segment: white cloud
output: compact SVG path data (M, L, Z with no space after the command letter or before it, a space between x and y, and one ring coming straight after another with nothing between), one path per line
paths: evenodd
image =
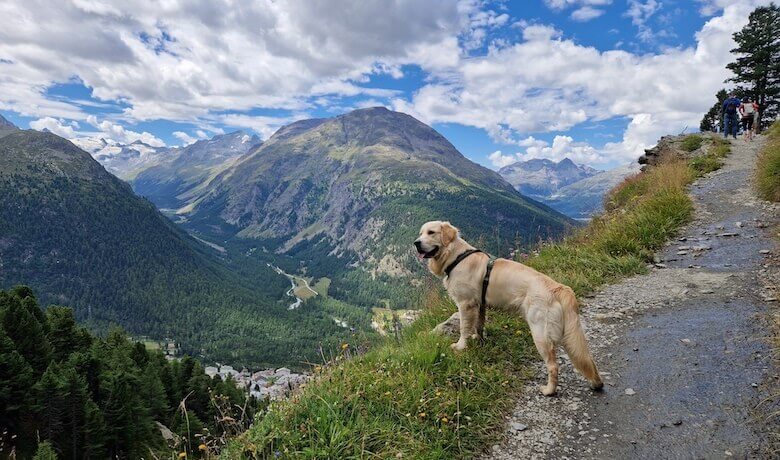
M554 10L562 10L571 7L594 6L603 6L611 4L613 0L544 0L544 3L550 8Z
M61 119L57 119L50 117L45 117L29 123L30 128L41 131L47 130L59 136L67 138L72 138L77 135L73 124L68 123ZM74 126L78 128L78 123Z
M118 2L91 0L52 2L44 0L11 0L0 3L0 59L0 107L29 115L83 119L87 116L78 105L45 97L45 89L56 82L68 82L75 78L90 88L94 97L108 101L120 100L128 105L124 116L138 120L165 119L190 121L220 110L242 111L257 107L301 110L307 107L306 97L313 93L358 94L386 97L388 93L378 89L362 89L353 82L364 81L367 74L385 73L399 78L401 65L415 63L426 69L439 69L459 63L458 34L504 25L509 16L486 11L481 1L399 0L391 3L381 0L342 1L320 0L257 0L237 3L231 0L196 0L185 2L152 2L141 0Z
M656 0L628 0L628 4L629 8L626 12L626 16L630 17L633 25L637 26L638 30L637 36L641 41L650 42L654 38L656 34L653 30L647 23L654 14L659 11L663 4Z
M488 155L488 158L493 166L497 168L501 168L512 164L519 160L517 157L512 155L506 155L502 154L502 151L498 150Z
M173 136L182 141L184 147L185 146L189 145L197 141L198 139L191 136L184 132L180 131L176 131L172 133Z
M565 38L553 27L532 24L523 29L524 41L489 52L486 56L464 59L455 72L419 88L410 101L398 99L392 103L395 108L408 112L428 123L444 122L459 123L485 129L495 141L507 144L518 144L528 133L565 131L584 121L599 121L618 117L630 120L621 141L609 144L603 149L592 149L563 137L546 149L528 150L523 154L559 158L566 146L575 161L597 163L630 161L642 154L642 149L653 145L662 134L677 133L687 126L689 130L697 126L702 114L711 106L713 96L729 75L724 65L732 60L733 34L747 22L748 14L756 5L743 2L726 6L721 16L711 18L696 35L696 45L688 48L670 48L656 54L635 54L620 50L600 51Z
M128 144L139 141L153 147L164 147L166 143L149 132L138 132L127 129L120 125L107 120L100 121L92 114L87 117L87 122L100 130L100 136L105 137L118 142Z
M596 8L589 6L583 6L571 12L571 19L580 22L586 22L596 18L604 14L604 10Z

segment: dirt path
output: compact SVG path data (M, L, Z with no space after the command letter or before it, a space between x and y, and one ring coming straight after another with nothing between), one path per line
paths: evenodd
M771 364L766 313L775 304L758 279L765 278L770 257L779 251L767 228L778 222L778 207L757 200L749 186L757 152L764 139L746 145L742 140L732 142L732 152L722 169L700 180L690 188L696 204L696 220L683 231L684 237L663 249L657 256L658 265L648 273L608 287L591 298L583 299L583 318L589 341L606 384L604 393L592 393L579 375L575 374L566 358L562 359L560 396L549 399L538 394L537 386L544 377L541 367L537 378L521 398L508 423L505 442L490 449L489 458L769 458L771 433L780 431L776 417L773 425L761 419L772 409L760 403L770 392L778 392L778 371Z

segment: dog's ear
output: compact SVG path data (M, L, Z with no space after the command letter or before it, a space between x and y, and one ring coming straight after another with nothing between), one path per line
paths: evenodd
M443 245L447 246L457 238L459 230L448 222L444 222L441 227L441 240Z

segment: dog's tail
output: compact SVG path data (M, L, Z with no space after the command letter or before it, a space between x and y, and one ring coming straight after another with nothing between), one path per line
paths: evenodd
M561 305L563 310L564 329L563 334L563 345L575 368L587 379L591 382L591 387L595 389L601 389L603 384L595 364L589 351L585 336L579 318L579 304L572 289L567 286L562 285L555 288L553 292L556 298Z

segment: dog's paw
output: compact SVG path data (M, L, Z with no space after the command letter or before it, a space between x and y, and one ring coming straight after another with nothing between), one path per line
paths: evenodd
M547 386L541 386L539 387L541 392L544 396L554 396L556 393L556 389L552 389Z
M597 391L598 392L603 391L603 389L604 385L602 381L597 381L599 382L591 382L590 387L593 391Z
M459 352L464 351L467 347L466 343L463 343L460 341L453 343L450 346L453 351Z

